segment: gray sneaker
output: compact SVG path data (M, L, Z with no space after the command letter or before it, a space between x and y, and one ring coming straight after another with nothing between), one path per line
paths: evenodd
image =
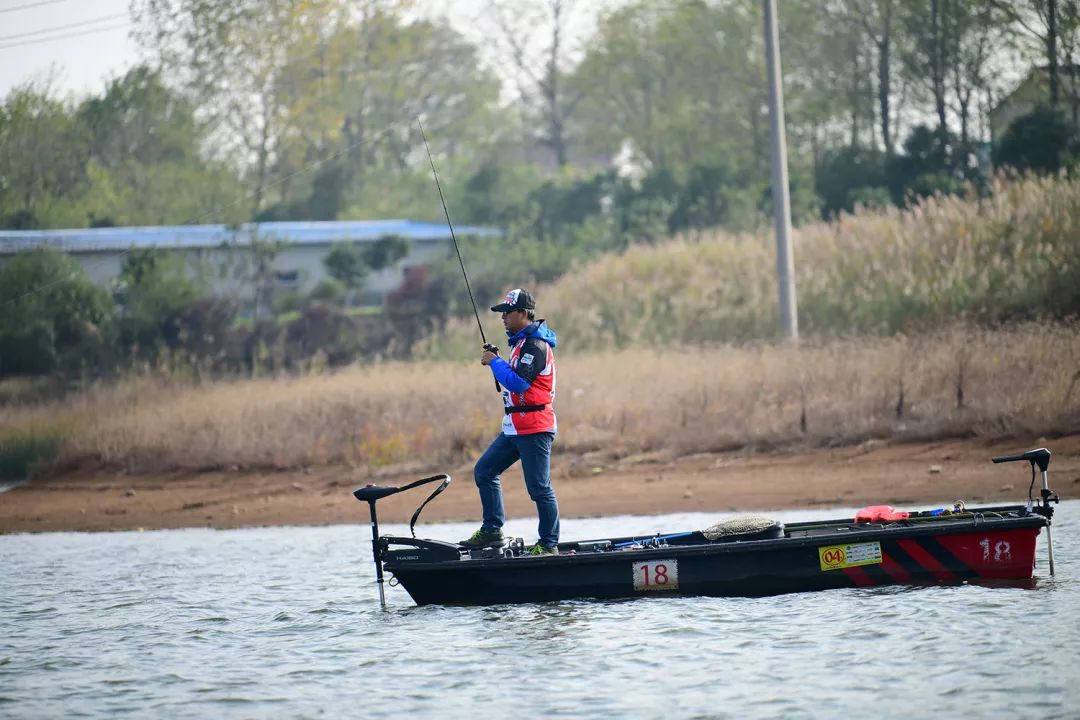
M487 547L498 547L504 544L504 536L500 528L492 531L481 528L468 538L458 542L460 546L471 549Z

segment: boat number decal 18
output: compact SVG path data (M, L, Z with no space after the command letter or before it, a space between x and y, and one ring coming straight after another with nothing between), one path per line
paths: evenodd
M654 591L677 590L679 586L678 581L678 562L674 559L668 560L655 560L634 562L632 567L633 571L633 588L638 591Z
M880 545L878 542L864 543L818 547L820 566L823 571L833 570L865 565L882 564L882 555Z
M993 561L998 563L1003 562L1011 562L1011 546L1009 542L1004 540L993 543ZM991 543L989 538L984 538L978 543L982 549L984 562L988 562L991 558Z

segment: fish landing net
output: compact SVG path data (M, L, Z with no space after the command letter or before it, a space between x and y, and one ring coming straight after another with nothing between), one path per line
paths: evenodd
M703 536L708 540L713 541L730 536L761 533L778 526L777 521L763 516L742 516L719 522L702 531Z

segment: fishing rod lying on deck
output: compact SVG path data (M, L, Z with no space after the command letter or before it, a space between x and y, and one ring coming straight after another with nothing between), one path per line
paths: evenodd
M498 355L498 347L488 342L480 319L461 253L451 221L426 137L420 118L418 116L417 121L433 173L441 202L456 252L464 277L467 289L481 337L484 349ZM501 392L501 387L496 379L495 384L497 392Z

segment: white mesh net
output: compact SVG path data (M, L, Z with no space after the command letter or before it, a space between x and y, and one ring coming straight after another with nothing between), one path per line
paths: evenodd
M719 522L702 531L705 538L711 541L724 537L761 532L777 524L773 519L762 516L742 516Z

